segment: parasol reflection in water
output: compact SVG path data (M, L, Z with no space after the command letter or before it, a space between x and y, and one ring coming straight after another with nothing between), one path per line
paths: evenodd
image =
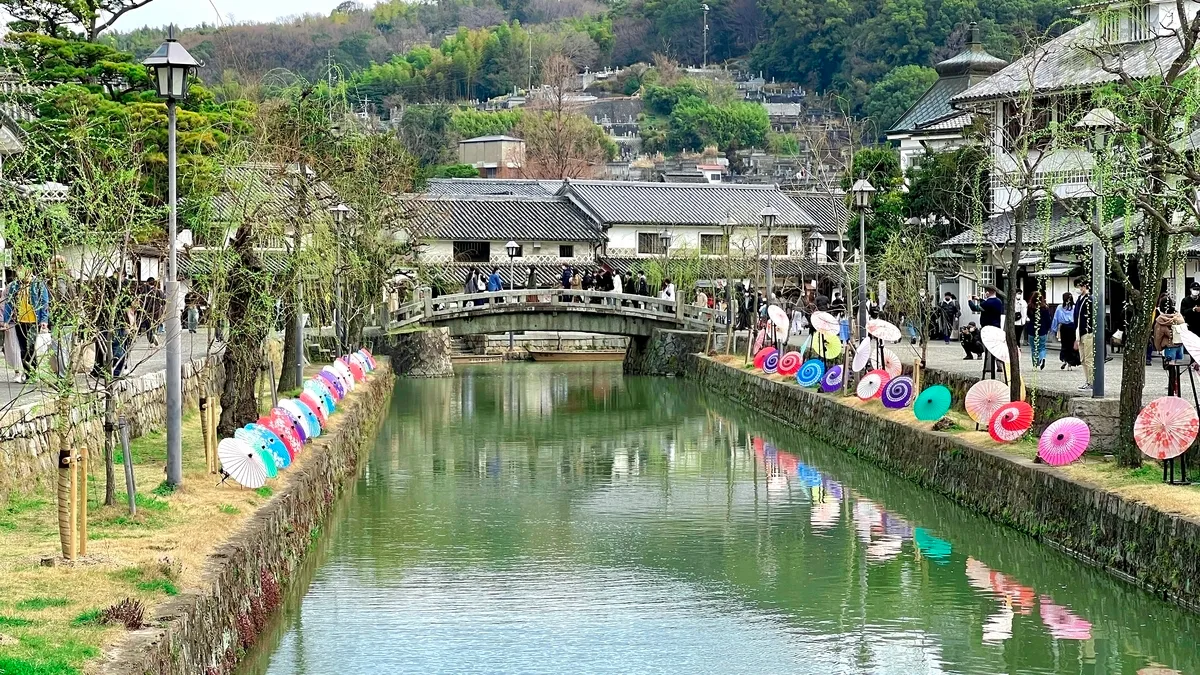
M363 459L361 474L321 536L311 570L299 572L285 613L247 658L242 675L483 672L496 673L1132 673L1155 666L1200 673L1200 620L884 472L677 379L623 378L618 363L468 366L454 380L400 381L376 445Z

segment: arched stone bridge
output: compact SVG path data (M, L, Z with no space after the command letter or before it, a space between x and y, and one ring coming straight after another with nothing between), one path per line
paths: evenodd
M519 289L484 293L444 295L434 298L427 294L423 299L405 304L382 332L393 333L420 327L446 327L451 336L458 336L527 331L573 331L641 337L649 337L655 329L668 329L698 331L707 330L716 323L718 312L707 308L650 297L606 292L553 289L537 289L533 292Z

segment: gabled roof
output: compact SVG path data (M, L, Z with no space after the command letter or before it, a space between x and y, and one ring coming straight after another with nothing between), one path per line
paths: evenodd
M978 28L975 23L970 23L967 48L955 56L941 62L934 67L940 77L893 126L887 133L892 134L922 130L931 123L953 117L956 112L951 105L951 99L1005 67L1007 62L986 52L980 42Z
M1087 88L1118 80L1120 76L1103 68L1119 65L1122 72L1136 79L1162 75L1183 49L1178 36L1165 36L1150 40L1107 45L1100 42L1098 21L1093 18L1024 56L1002 70L951 99L954 106L984 101L1011 98L1031 89L1040 94Z
M213 198L214 220L231 222L243 219L283 221L293 219L299 209L306 208L308 219L320 219L326 216L328 209L340 202L337 194L328 184L315 178L311 169L306 167L308 178L308 205L301 205L296 187L300 169L295 165L287 165L265 162L248 162L226 169L222 178L225 188Z
M1086 226L1058 205L1054 205L1049 223L1045 222L1037 212L1031 209L1030 217L1024 224L1021 243L1025 246L1056 242L1066 237L1079 233ZM957 248L988 244L1000 247L1014 243L1016 219L1014 213L1010 211L992 217L978 229L971 228L942 243L941 246Z
M460 144L482 143L489 142L524 142L523 139L505 135L492 135L490 136L484 136L460 140Z
M431 179L427 181L426 194L461 195L510 195L547 196L555 194L562 186L562 180L496 179L471 178L452 178L448 179Z
M850 219L850 213L842 196L823 192L809 191L788 191L784 193L797 204L816 221L816 231L825 234L834 234L845 231Z
M414 238L425 239L486 241L567 241L600 242L604 240L604 234L600 227L565 198L545 195L540 197L505 195L423 195L406 195L405 218Z
M741 224L748 226L761 222L760 212L770 205L779 212L775 222L778 227L814 227L817 222L775 186L756 185L670 183L567 180L558 194L568 197L606 226L614 224L639 224L669 226L695 226L718 227L730 215Z

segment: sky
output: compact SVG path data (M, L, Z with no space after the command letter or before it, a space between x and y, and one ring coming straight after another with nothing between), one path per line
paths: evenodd
M145 26L162 26L172 22L185 28L206 22L218 24L218 16L224 21L272 21L282 17L308 13L327 14L343 0L154 0L150 4L128 13L119 19L115 27L119 30L129 30ZM358 0L368 7L375 4L374 0Z

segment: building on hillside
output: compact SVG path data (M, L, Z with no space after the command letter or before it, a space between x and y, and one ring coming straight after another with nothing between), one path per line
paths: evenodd
M563 180L543 179L494 179L472 178L451 178L449 179L431 179L427 181L425 193L431 195L507 195L540 197L554 195L563 185Z
M688 183L667 183L567 180L558 195L567 197L607 233L603 260L621 271L631 271L651 261L674 256L694 256L707 263L705 278L724 277L724 261L730 258L739 260L740 278L759 277L765 272L766 252L770 247L777 289L792 289L815 282L827 290L841 278L837 267L819 263L809 256L808 238L819 232L823 226L776 186ZM763 230L761 212L769 207L778 212L771 233ZM731 238L727 242L723 227L727 220L733 221ZM760 272L753 272L754 261L759 263Z
M525 163L525 143L522 139L503 135L470 138L458 142L458 163L470 165L477 169L483 178L509 178L518 177Z
M972 123L974 116L971 112L952 107L951 99L996 73L1008 65L1005 61L986 52L981 42L977 24L970 23L966 50L935 65L939 79L901 117L887 133L888 140L898 144L901 168L905 175L913 164L928 152L939 152L960 147L972 142L965 131Z
M511 261L517 271L516 287L525 287L528 267L534 267L541 287L557 285L562 264L583 268L594 267L597 253L604 245L604 232L596 221L590 218L565 197L551 195L460 193L441 192L405 196L405 236L417 242L416 262L439 281L440 293L461 292L467 269L474 267L489 273L494 266L500 269L506 285L510 284L510 261L505 245L511 240L518 245L517 254ZM478 191L478 184L455 182L452 186Z

